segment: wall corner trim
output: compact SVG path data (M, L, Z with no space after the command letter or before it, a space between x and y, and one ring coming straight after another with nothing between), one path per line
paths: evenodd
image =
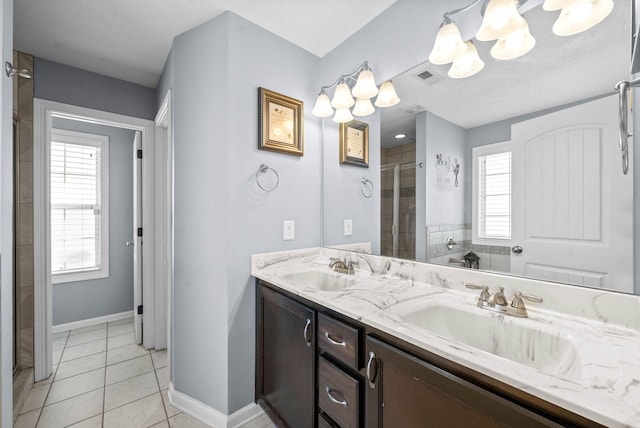
M169 402L175 407L198 419L198 420L215 428L236 428L256 418L264 413L260 407L255 403L251 403L230 415L226 415L219 411L184 393L175 390L173 383L170 383L168 390Z
M74 329L100 324L107 322L115 321L132 317L134 316L133 310L119 313L112 314L104 316L81 320L68 323L60 324L52 326L52 334Z

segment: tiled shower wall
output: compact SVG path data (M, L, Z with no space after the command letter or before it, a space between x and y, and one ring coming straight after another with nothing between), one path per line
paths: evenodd
M472 251L480 257L479 264L479 268L489 270L504 272L510 272L510 247L502 246L476 245L472 244L472 233L471 224L455 224L451 225L445 225L427 226L427 262L442 265L460 266L460 264L454 262L450 262L450 258L457 259L463 259L466 254ZM448 249L446 243L449 236L452 236L456 244L451 250Z
M16 144L14 148L14 211L15 221L14 225L15 265L15 278L17 289L16 297L17 303L16 318L18 333L18 348L17 363L21 369L33 368L34 352L34 303L33 296L34 292L33 197L33 91L34 85L33 80L20 77L14 77L13 106L14 125L16 130ZM33 76L33 56L24 53L14 51L14 66L20 69L28 69Z

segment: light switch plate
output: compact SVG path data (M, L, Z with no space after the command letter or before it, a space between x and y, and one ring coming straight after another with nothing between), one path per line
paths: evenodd
M285 220L283 223L283 240L294 240L295 236L295 221L293 220Z
M345 219L344 222L344 236L351 236L352 234L353 229L352 226L352 220L350 219Z

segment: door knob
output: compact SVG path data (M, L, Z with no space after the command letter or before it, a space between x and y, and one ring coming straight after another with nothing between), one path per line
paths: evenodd
M135 244L135 242L133 241L126 241L125 245L128 247L133 247Z
M512 246L511 249L512 253L516 254L520 254L524 251L523 250L521 246Z

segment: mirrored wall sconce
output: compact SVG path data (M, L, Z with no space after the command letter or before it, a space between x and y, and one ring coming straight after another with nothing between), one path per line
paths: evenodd
M474 38L479 41L496 41L490 52L492 57L499 60L510 60L524 55L535 47L536 41L530 32L528 24L520 11L526 3L526 11L541 5L545 11L561 11L552 28L554 34L561 36L570 36L586 30L596 25L609 15L613 8L613 0L476 0L462 8L449 11L444 14L444 19L438 31L434 45L429 57L430 62L437 65L452 64L448 74L451 78L466 78L478 73L484 66L472 41L464 39L452 16L469 10L481 3L482 22Z
M367 116L375 112L375 107L383 108L398 104L400 100L390 79L386 81L377 87L373 73L365 60L354 72L340 76L332 85L322 86L311 114L321 118L333 116L333 122L344 123L354 120L354 116L360 117ZM329 98L327 91L335 87L333 98ZM371 100L376 97L374 104Z

